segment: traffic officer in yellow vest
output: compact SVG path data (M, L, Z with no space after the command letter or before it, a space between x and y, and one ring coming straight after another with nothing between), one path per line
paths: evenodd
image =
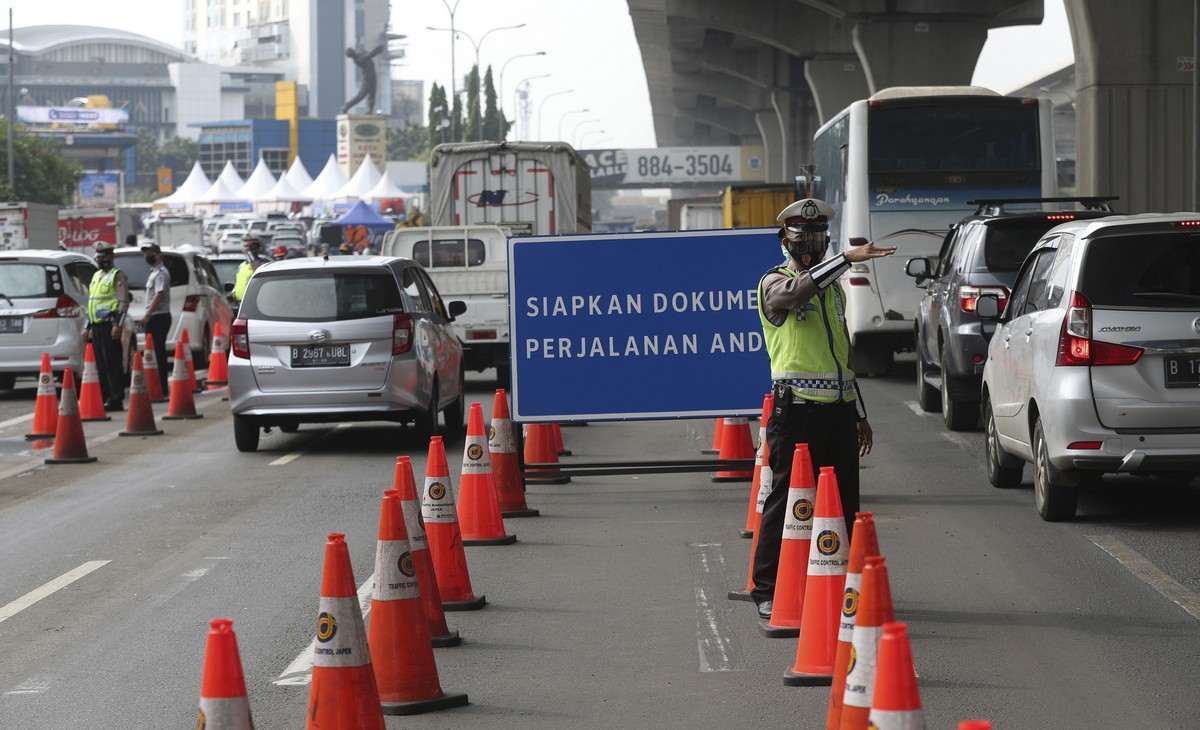
M771 615L795 444L807 443L815 476L822 465L835 467L844 514L849 525L859 507L859 458L869 453L874 442L861 396L849 362L849 338L845 322L845 295L837 280L852 264L893 254L895 247L857 246L826 259L833 208L822 200L807 198L788 205L776 218L782 225L778 233L786 262L768 271L759 282L759 312L772 372L774 406L766 428L772 477L771 490L765 501L757 547L754 557L752 597L763 619Z
M255 271L261 266L270 261L262 254L260 238L251 234L243 237L243 251L246 258L239 266L236 272L233 294L236 304L240 307L240 303L245 293L250 279Z
M99 268L91 278L87 308L87 321L84 337L92 342L105 409L111 411L122 411L125 388L122 352L122 330L130 298L126 275L114 266L114 246L110 243L100 242L95 245L95 260Z

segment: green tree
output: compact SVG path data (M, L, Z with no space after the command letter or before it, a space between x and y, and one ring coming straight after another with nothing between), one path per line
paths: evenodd
M161 151L163 158L174 155L175 159L175 169L180 173L184 174L193 167L199 156L199 144L197 140L182 136L174 136L161 146Z
M462 135L462 139L469 141L480 141L482 120L480 98L480 86L479 67L474 65L468 77L467 90L467 119L470 124L466 134Z
M388 160L413 161L424 161L428 160L431 149L429 145L430 137L426 128L421 126L411 126L404 128L388 127L387 132L387 156Z
M484 91L485 108L483 120L483 138L492 141L501 141L505 140L511 125L504 116L503 112L499 107L497 95L493 83L492 69L490 65L484 77L483 87Z
M6 199L67 206L74 198L75 187L83 172L77 163L66 161L62 154L60 142L55 139L39 137L26 131L23 125L14 124L13 149L14 184L10 188L6 173L8 165L8 124L0 124L0 171L3 178L0 182L0 195Z
M429 100L428 125L426 129L428 136L428 145L430 149L439 144L451 141L450 132L452 125L450 111L448 106L446 90L435 82L432 86Z

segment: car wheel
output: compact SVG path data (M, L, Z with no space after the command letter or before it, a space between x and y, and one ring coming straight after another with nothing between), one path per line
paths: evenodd
M447 431L457 433L464 430L466 422L466 406L465 377L460 371L460 376L459 380L460 384L458 398L447 407L444 412L444 421Z
M985 442L985 466L988 479L993 486L999 488L1010 488L1020 485L1023 472L1023 463L1017 458L1005 452L1000 444L994 417L989 401L985 400L983 406L984 427L986 431Z
M429 439L437 434L437 430L439 414L439 400L436 381L428 406L423 412L417 414L414 420L418 438L423 441Z
M233 419L235 444L239 452L252 452L256 451L259 443L260 435L260 429L257 424L242 416L234 415Z
M16 376L13 374L0 374L0 390L10 390L14 388Z
M965 431L974 429L979 422L979 406L978 401L966 401L953 399L950 395L950 378L945 350L943 349L940 356L941 378L941 408L945 425L950 431Z
M1047 521L1061 521L1073 518L1077 508L1078 488L1069 475L1063 473L1051 464L1040 418L1035 421L1033 436L1034 468L1034 489L1035 505L1040 516Z
M928 369L921 351L919 343L916 348L917 352L916 374L917 382L917 402L922 411L930 413L939 412L941 404L939 398L938 389L929 384L925 379Z

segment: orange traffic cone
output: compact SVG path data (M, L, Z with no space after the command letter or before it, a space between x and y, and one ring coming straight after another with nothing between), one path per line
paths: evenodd
M717 418L715 422L714 435L711 448L706 449L702 449L701 453L716 455L720 453L722 441L722 434L724 423L724 418Z
M34 417L31 432L25 436L29 440L54 438L56 433L59 405L48 353L43 352L39 375Z
M492 461L497 494L499 500L502 517L507 518L539 516L540 512L527 506L525 495L525 485L520 472L505 389L497 389L495 397L491 426L488 432L488 446Z
M852 645L843 695L840 728L844 730L866 730L869 725L870 706L877 675L877 651L883 625L894 620L894 616L886 565L883 557L876 555L865 558L858 609L852 634Z
M63 377L62 396L59 407L53 457L44 460L46 464L75 463L88 463L97 461L97 457L89 456L87 449L75 391L73 369L68 366L64 371Z
M384 720L347 546L342 533L330 533L326 544L321 592L317 621L317 632L307 719L307 730L385 730Z
M444 445L440 436L433 436L430 440L422 502L422 516L426 527L429 549L442 599L443 608L447 611L479 610L486 604L486 596L476 597L472 590L456 509L452 485L445 456Z
M163 420L194 419L202 418L203 414L198 414L195 407L192 383L189 379L188 369L192 366L187 357L187 344L181 340L176 345L173 368L170 380L171 389L168 413Z
M186 369L190 388L192 392L200 392L195 375L194 361L192 355L187 327L181 327L181 341L184 346L183 352L186 363ZM178 358L178 347L175 353Z
M198 727L207 730L253 730L253 723L235 634L232 628L232 619L220 618L211 620L207 638L200 693Z
M838 632L848 558L846 527L840 501L836 476L833 467L821 467L818 479L816 510L814 516L801 628L795 664L784 676L784 684L790 686L830 685L836 653Z
M874 730L924 730L925 720L919 693L911 646L905 623L890 622L883 625L879 642L877 675L869 718L869 726Z
M376 683L385 715L412 715L467 704L467 696L463 694L446 695L441 690L427 625L420 599L420 590L415 561L406 532L399 491L392 489L383 492L375 566L370 625L367 636Z
M554 438L555 450L557 456L568 456L573 455L571 451L565 448L561 432L561 427L559 423L556 422L551 424Z
M228 385L228 366L225 345L221 323L217 322L214 326L211 351L209 359L208 373L206 380L207 390L218 390Z
M143 353L143 365L145 373L148 393L151 402L162 402L167 400L167 395L163 392L159 367L166 367L166 363L158 363L152 334L146 332Z
M397 456L393 487L399 491L405 525L413 555L420 587L423 611L427 621L432 647L458 646L461 642L458 631L449 629L446 622L441 596L428 546L428 542L421 514L421 501L416 489L410 456Z
M106 413L92 342L87 342L85 348L85 356L82 376L80 381L79 400L79 410L82 421L106 421L112 419Z
M720 460L733 459L753 459L755 452L751 438L748 419L744 417L724 418L724 426L722 430L722 442L719 456ZM718 472L711 477L711 481L718 482L748 481L752 480L753 474L751 470L744 471L728 470Z
M853 634L862 597L863 572L867 558L880 555L872 512L857 512L852 534L849 559L843 599L831 693L827 709L826 730L838 730L841 726L847 679L852 661L857 666L853 649ZM872 601L878 597L878 589L872 585Z
M765 506L765 500L771 491L773 479L773 471L769 464L770 445L764 442L762 447L763 455L763 464L759 472L757 492L754 507L754 519L746 586L743 590L730 591L727 596L729 600L735 600L753 602L751 592L755 586L753 577L754 559L757 549L762 520L762 513Z
M969 719L961 721L958 725L958 730L992 730L992 724L990 721L982 719Z
M787 502L788 508L783 527L772 614L768 622L760 622L760 631L769 638L795 637L799 635L803 610L817 489L814 483L810 454L807 444L795 444Z
M562 475L557 467L558 458L551 424L530 423L526 433L524 457L527 465L536 464L555 465L536 468L527 467L525 477L526 483L550 484L564 484L570 482L570 477Z
M464 545L476 546L487 545L506 545L516 543L516 535L506 534L500 509L483 422L481 405L476 402L470 405L467 434L465 440L458 503L459 522Z
M764 396L762 415L760 420L759 441L755 456L755 464L751 484L745 527L740 530L740 537L745 538L752 538L754 533L756 507L762 470L770 468L766 458L767 441L766 434L766 425L773 406L773 394L769 393Z
M131 381L129 407L127 417L126 430L119 433L120 436L140 436L161 435L164 431L157 429L149 396L143 363L142 353L135 351Z

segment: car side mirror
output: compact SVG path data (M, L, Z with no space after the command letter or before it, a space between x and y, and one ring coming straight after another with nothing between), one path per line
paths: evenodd
M467 310L467 305L465 301L459 300L453 300L448 303L448 311L450 316L450 320L453 321Z
M914 258L907 261L905 271L907 275L916 279L916 285L919 286L923 284L926 279L930 278L930 267L928 258Z
M223 289L226 294L232 294L234 287L234 283L230 282L223 283Z

